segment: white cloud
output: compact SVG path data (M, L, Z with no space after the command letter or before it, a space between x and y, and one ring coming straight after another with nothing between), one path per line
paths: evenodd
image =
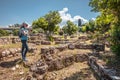
M85 23L89 21L84 18L78 15L77 15L73 17L72 18L71 14L68 13L68 8L63 8L63 10L59 11L62 21L60 24L61 27L65 25L68 20L69 20L75 23L76 25L78 23L78 19L81 19L82 23Z
M94 21L97 19L95 18L90 19Z

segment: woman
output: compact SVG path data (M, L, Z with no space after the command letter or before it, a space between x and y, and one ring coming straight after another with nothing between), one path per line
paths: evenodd
M21 27L19 32L21 33L20 40L21 38L22 48L21 52L22 56L22 60L25 61L27 61L26 56L27 51L28 53L28 47L27 43L28 37L28 29L27 31L28 24L24 23L23 23Z

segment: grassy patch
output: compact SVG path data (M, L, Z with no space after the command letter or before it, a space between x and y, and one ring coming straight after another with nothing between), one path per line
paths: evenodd
M15 44L10 44L0 45L0 48L4 49L9 48L20 48L21 47L21 43L17 43Z

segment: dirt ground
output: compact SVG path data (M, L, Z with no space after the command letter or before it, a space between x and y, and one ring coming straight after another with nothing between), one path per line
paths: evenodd
M47 72L45 75L44 79L47 80L96 80L92 72L87 63L88 62L84 62L80 63L80 62L78 63L74 63L74 64L70 66L57 71ZM30 75L31 72L29 71L29 67L25 67L23 63L21 61L21 56L16 56L18 57L14 57L6 59L5 60L0 62L0 80L26 80L26 78L29 74ZM32 64L40 59L40 52L39 52L35 54L29 53L28 52L27 57L30 65L31 64ZM72 53L76 54L77 53L82 53L91 52L88 50L69 50L68 52L68 50L65 52L61 52L60 54Z

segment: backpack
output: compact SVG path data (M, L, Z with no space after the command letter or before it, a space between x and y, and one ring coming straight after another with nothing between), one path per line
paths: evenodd
M20 38L21 38L23 34L21 28L18 32L19 39Z

